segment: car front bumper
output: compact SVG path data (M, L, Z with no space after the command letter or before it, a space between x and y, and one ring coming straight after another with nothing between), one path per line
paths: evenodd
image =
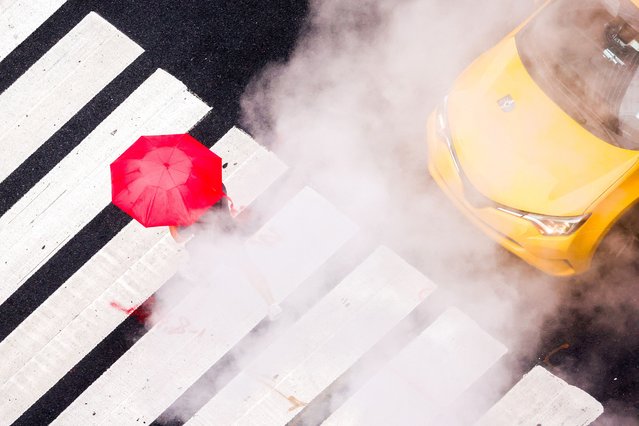
M437 131L435 112L429 117L427 128L428 158L428 168L433 179L458 209L486 234L511 252L535 267L549 274L559 276L567 276L583 272L589 268L594 248L597 242L597 236L601 232L594 232L591 225L586 223L573 234L565 236L547 236L540 233L534 225L527 220L501 211L493 206L478 206L472 191L476 191L457 169L453 156L444 139Z

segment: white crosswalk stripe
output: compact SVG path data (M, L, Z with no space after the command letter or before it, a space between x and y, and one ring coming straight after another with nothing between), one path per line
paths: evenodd
M406 347L386 366L372 378L343 405L334 412L323 424L327 426L352 425L365 425L370 426L396 424L411 425L428 424L470 386L506 352L506 348L480 328L478 324L457 309L451 307Z
M377 250L264 352L222 390L187 424L192 425L283 425L289 421L310 401L349 367L435 288L434 284L391 251L383 247Z
M183 250L173 243L165 228L144 228L133 220L0 344L0 359L5 360L0 366L0 394L12 395L10 399L0 403L0 418L14 419L66 373L125 318L126 314L112 306L113 301L123 307L137 306L145 300L173 275L183 256ZM244 172L241 166L250 160L255 152L266 151L240 130L233 128L211 149L220 155L235 153L234 164L224 169L224 179L228 188L238 182L244 182L240 187L255 179L253 174ZM245 155L233 149L239 143L244 148L255 149ZM250 194L234 193L245 200L256 194L253 190ZM256 186L263 187L269 179L260 179ZM286 167L281 163L277 163L276 170L282 172ZM278 175L272 169L269 175Z
M233 202L238 213L242 211L244 207L249 205L262 193L280 177L289 168L271 152L258 144L247 134L237 128L233 128L219 141L214 144L212 150L221 157L225 166L223 170L223 177L228 193L232 195Z
M179 257L175 246L170 237L166 236L129 268L113 285L97 295L93 301L87 306L60 331L48 326L44 331L59 332L13 376L0 387L0 393L9 397L0 401L0 416L4 421L13 422L32 404L62 377L128 315L110 305L113 301L123 306L131 306L131 302L141 302L147 298L175 272ZM28 337L36 336L40 338L45 338L40 330L25 330L33 332ZM57 305L55 311L49 311L58 317L63 306ZM71 297L60 302L73 303L77 300ZM84 284L96 282L94 276L88 281L81 282ZM61 293L59 298L69 295L67 291ZM175 262L166 262L167 258L175 259ZM86 303L86 299L78 301Z
M128 424L139 418L150 422L172 403L179 395L254 327L267 314L267 306L241 275L229 271L229 275L213 275L222 278L232 278L232 284L213 285L189 295L167 318L156 325L107 371L86 390L54 423L64 425L103 422L114 424ZM313 190L306 188L297 195L257 232L257 236L266 234L278 236L276 241L266 246L255 242L250 250L269 283L276 301L281 301L320 266L356 232L356 226ZM179 312L194 312L203 299L209 302L206 311L210 316L204 324L190 324L185 333L171 333L180 320ZM282 256L283 253L298 253L295 264L289 264L290 256ZM265 258L271 252L280 254ZM288 274L282 274L280 270L287 270Z
M147 251L161 240L166 233L165 229L144 228L136 222L132 222L110 241L52 295L6 338L0 344L0 358L4 360L0 365L0 383L4 383L16 373L53 340L59 341L62 337L60 333L67 328L70 323L81 323L82 312L91 312L87 308L119 279L123 279L127 271L131 270ZM88 352L95 340L91 336L97 333L94 328L88 335L82 336L82 341L89 347L79 351L67 351L66 359L75 359L72 355L81 357ZM45 381L46 371L37 374L41 381ZM121 302L130 307L133 301L126 300ZM116 310L109 309L110 313L120 313ZM60 377L52 378L53 384ZM0 414L6 414L2 409Z
M0 95L0 130L0 146L3 154L0 158L0 181L4 179L30 155L45 142L105 86L119 74L142 53L143 49L133 42L95 13L91 13L39 60L11 86Z
M603 413L603 406L587 393L580 389L567 383L538 365L527 374L496 404L477 422L475 426L503 426L526 425L563 426L583 426L592 423Z
M109 164L118 156L139 136L145 134L185 133L209 111L209 107L188 92L185 86L164 71L158 70L146 81L121 105L0 219L0 258L7 260L0 264L0 274L3 278L3 285L0 289L0 304L64 244L111 201Z
M10 53L67 1L65 0L0 0L0 61Z

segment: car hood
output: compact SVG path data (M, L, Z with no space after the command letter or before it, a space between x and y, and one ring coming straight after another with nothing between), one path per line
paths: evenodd
M447 109L456 152L463 172L477 190L499 204L528 212L559 216L579 215L585 212L591 204L618 181L637 161L638 153L613 146L594 136L559 108L535 83L527 72L517 52L515 41L511 36L484 54L460 76L448 98ZM508 108L508 97L515 102Z

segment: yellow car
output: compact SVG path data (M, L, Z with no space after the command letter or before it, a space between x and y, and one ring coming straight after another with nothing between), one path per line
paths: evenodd
M549 0L532 16L496 46L482 55L457 79L448 95L428 119L428 168L435 181L460 209L482 229L506 248L532 265L550 274L568 276L588 270L598 246L611 228L635 203L639 195L639 0Z

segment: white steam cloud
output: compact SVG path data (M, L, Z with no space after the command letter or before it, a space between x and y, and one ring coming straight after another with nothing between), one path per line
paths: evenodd
M547 315L557 310L558 294L557 283L507 255L481 234L451 206L430 178L426 167L425 120L443 97L456 76L480 53L496 43L533 11L534 5L530 0L509 1L377 0L313 0L308 25L288 62L271 65L251 83L243 99L243 126L258 141L271 149L319 192L366 230L375 235L436 283L448 301L462 310L516 354L528 354L535 350L542 325ZM493 395L478 396L477 407L483 407L520 377L519 365L490 378L495 387ZM192 264L208 267L214 261L210 251L226 250L220 240L189 249ZM220 315L208 316L206 291L198 304L189 306L180 313L191 324L204 324ZM163 289L159 295L159 305L172 305L181 286L173 286L173 294ZM182 400L185 407L178 406L173 414L179 416L200 400L196 394ZM241 287L247 298L260 297L251 285Z

